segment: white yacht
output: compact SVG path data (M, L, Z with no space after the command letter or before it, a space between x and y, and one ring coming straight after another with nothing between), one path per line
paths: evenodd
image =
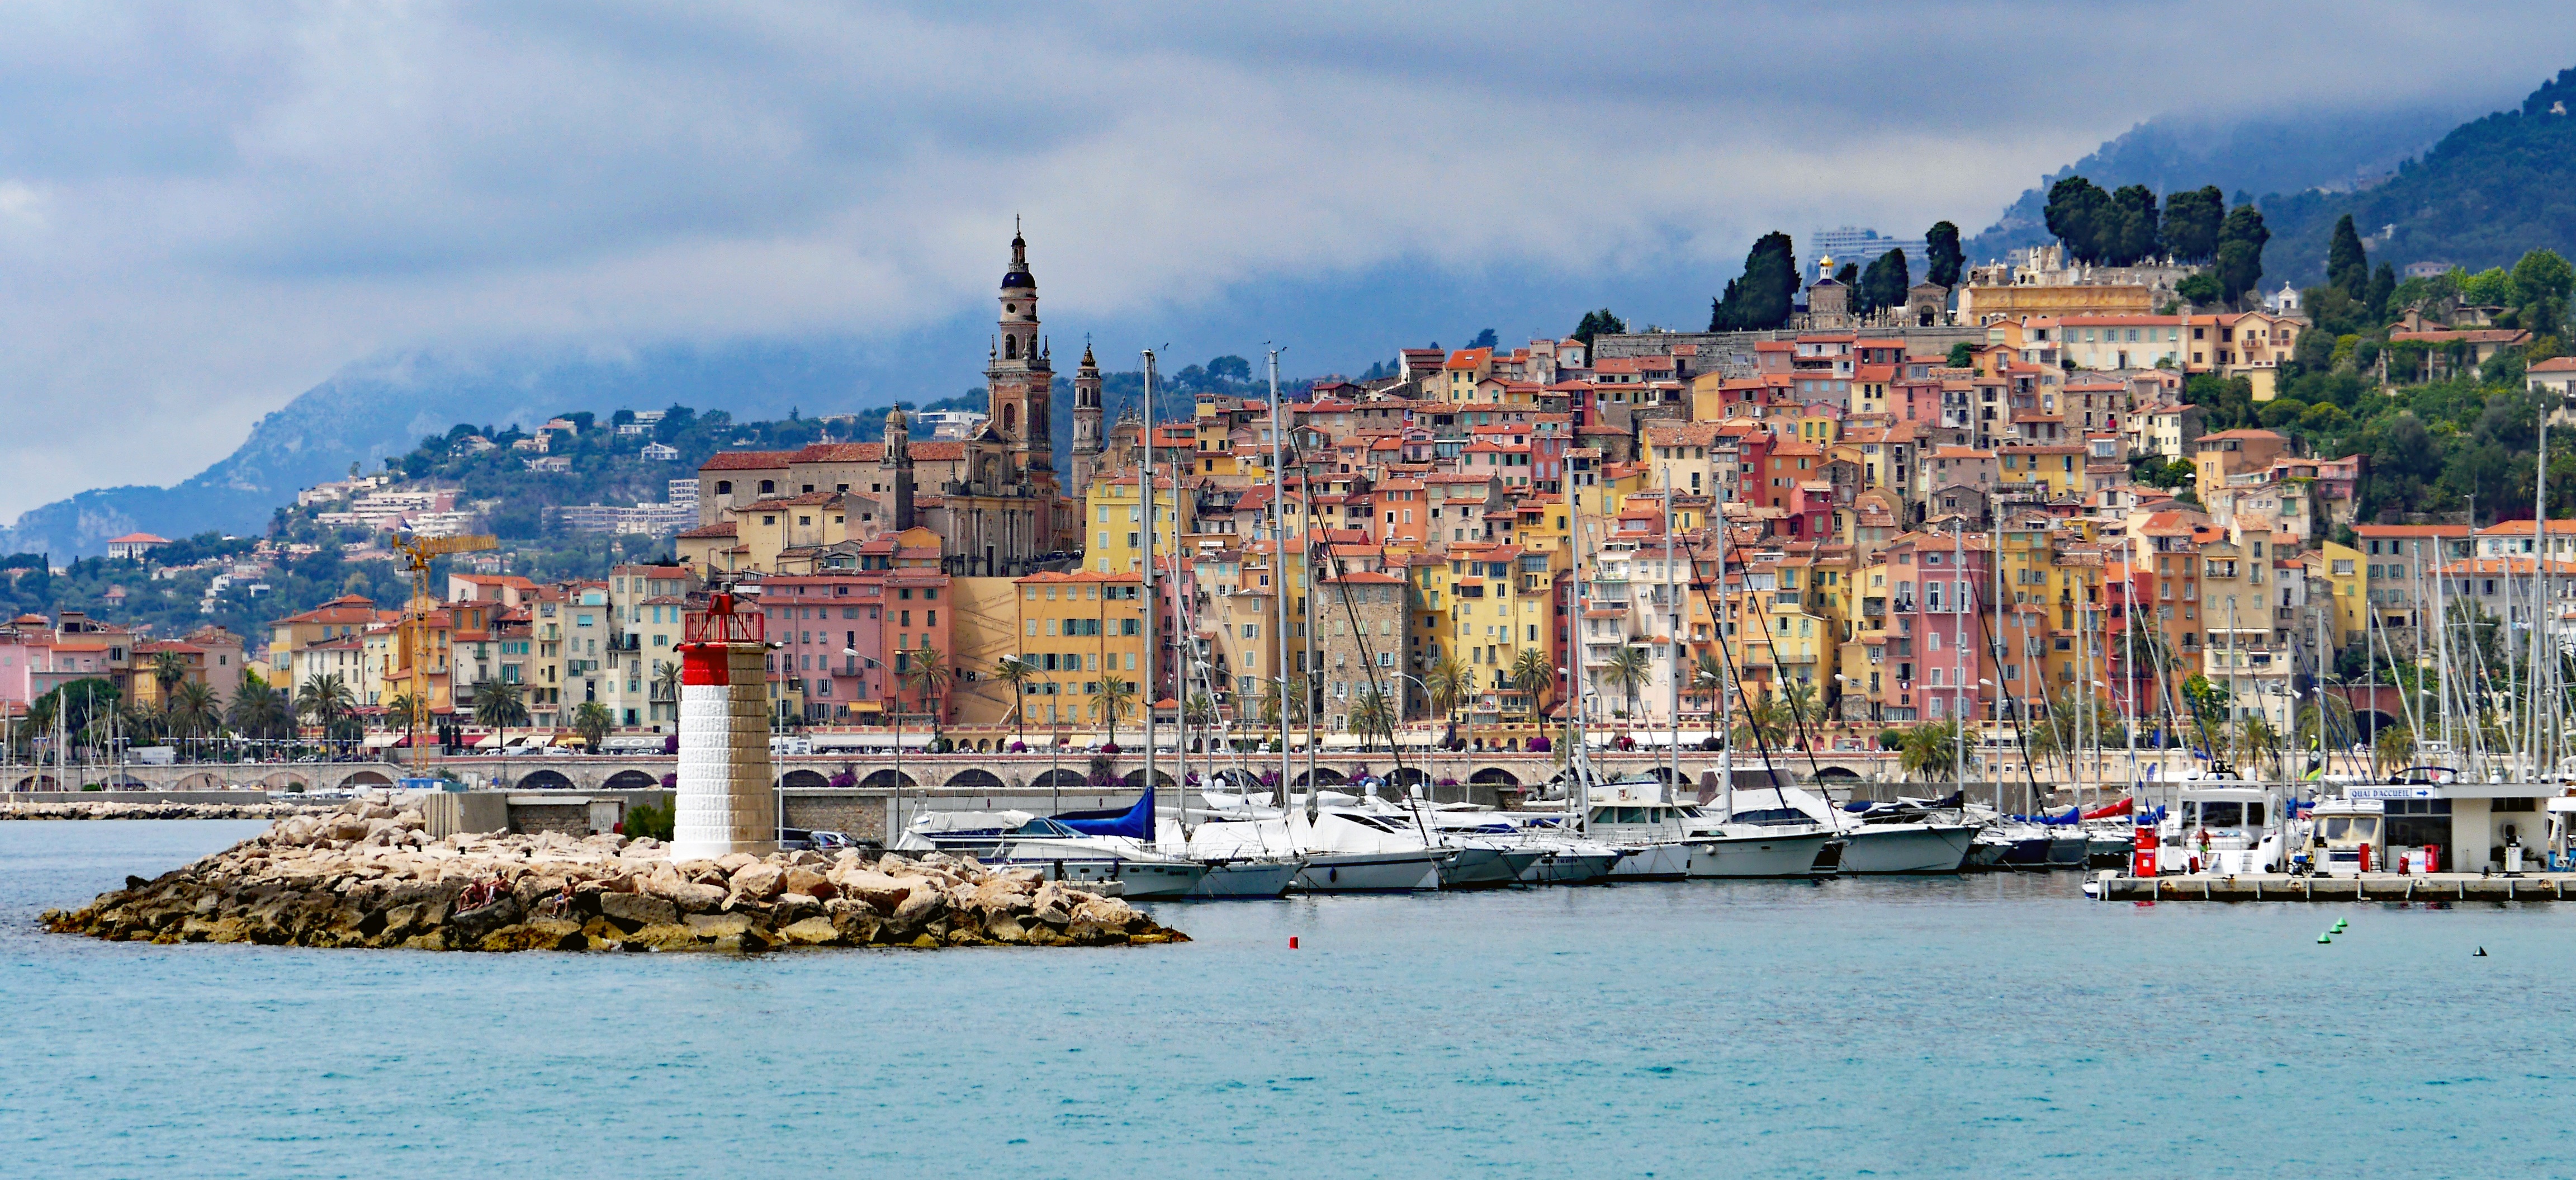
M1451 850L1436 847L1371 817L1321 809L1311 823L1293 801L1288 816L1254 811L1212 818L1195 826L1189 837L1190 856L1195 861L1237 860L1279 856L1283 848L1302 862L1292 887L1307 892L1406 892L1441 888L1441 868L1455 856Z
M1836 833L1819 825L1765 825L1730 822L1705 813L1698 805L1666 801L1669 791L1663 779L1649 775L1598 784L1592 788L1588 833L1627 854L1612 870L1612 879L1787 878L1816 876L1820 860L1829 874Z
M2236 874L2280 871L2287 866L2289 855L2278 799L2260 785L2231 780L2204 780L2178 788L2176 802L2158 826L2158 872Z
M1982 824L1919 805L1874 805L1856 813L1835 808L1829 801L1803 789L1787 786L1738 787L1735 798L1738 823L1804 822L1829 827L1843 842L1836 870L1844 875L1954 874L1962 870Z
M918 814L895 845L898 850L962 852L990 865L1035 868L1049 879L1078 883L1120 882L1127 898L1168 898L1189 896L1201 887L1210 867L1191 859L1157 852L1144 840L1126 836L1083 833L1062 821L1014 810L990 812L940 811Z

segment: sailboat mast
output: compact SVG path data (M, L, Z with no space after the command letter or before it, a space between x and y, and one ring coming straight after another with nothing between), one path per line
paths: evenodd
M1154 451L1156 377L1155 356L1151 349L1143 351L1143 444L1139 475L1144 528L1141 569L1143 604L1143 642L1145 659L1141 693L1145 707L1144 730L1144 795L1150 799L1157 784L1157 691L1160 648L1157 641L1157 609L1154 561L1157 520ZM1160 828L1151 814L1146 817L1151 831Z
M1290 713L1289 702L1288 594L1284 463L1284 417L1281 404L1278 371L1279 349L1269 349L1267 360L1271 421L1272 540L1274 544L1273 577L1277 620L1274 640L1277 662L1280 767L1278 800L1284 824L1287 813L1288 789L1294 773L1289 738Z
M1726 649L1734 605L1727 586L1726 573L1727 523L1721 502L1712 500L1711 523L1715 531L1714 597L1718 605L1718 616L1713 622L1715 643L1719 649L1719 691L1715 725L1721 741L1720 775L1725 820L1733 823L1735 780L1733 765L1733 742L1731 734L1733 661L1731 652Z
M1679 779L1679 719L1680 633L1679 600L1673 582L1673 525L1671 472L1668 464L1663 470L1664 548L1662 595L1666 612L1666 655L1668 690L1668 754L1670 770L1665 782L1664 801L1671 804Z

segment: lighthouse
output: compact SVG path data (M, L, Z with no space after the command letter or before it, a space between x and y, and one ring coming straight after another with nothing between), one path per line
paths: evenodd
M765 615L756 609L740 613L730 591L713 593L705 611L688 615L680 651L682 666L678 726L678 763L672 853L675 859L711 859L735 853L767 854L777 848L777 818L773 812L766 675Z

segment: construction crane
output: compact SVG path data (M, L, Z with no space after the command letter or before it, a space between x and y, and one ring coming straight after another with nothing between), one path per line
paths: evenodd
M416 766L420 759L418 737L420 715L429 705L426 675L426 624L440 600L430 592L430 566L436 558L455 553L497 550L497 539L488 535L464 535L437 537L397 534L391 547L405 559L412 580L412 595L406 606L400 629L402 667L411 704L406 721L411 759Z

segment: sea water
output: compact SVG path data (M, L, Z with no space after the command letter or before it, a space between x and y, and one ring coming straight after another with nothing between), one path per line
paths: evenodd
M2074 874L1919 880L1649 884L1460 895L1155 905L1155 915L1197 939L1186 946L1107 950L810 951L763 956L470 954L111 944L38 932L34 915L180 864L260 829L240 822L4 822L0 837L0 1175L571 1176L883 1174L1077 1176L2547 1175L2576 1173L2568 1053L2576 910L2544 905L2109 904L2082 900ZM2314 938L2340 915L2351 928L2326 946Z

